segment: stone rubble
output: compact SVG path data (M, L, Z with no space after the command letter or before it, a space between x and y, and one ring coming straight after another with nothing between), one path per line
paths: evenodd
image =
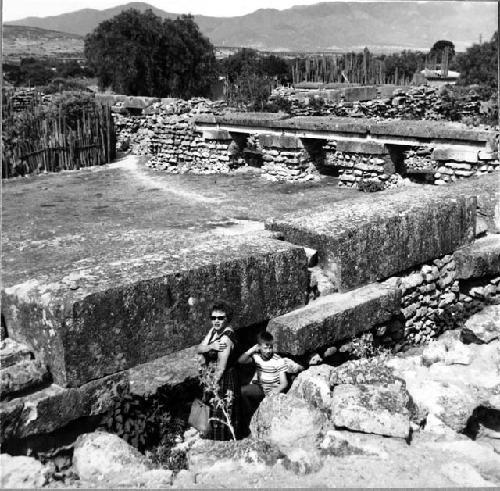
M346 101L342 90L308 91L300 91L293 89L280 88L275 90L270 98L270 102L277 102L282 98L290 104L290 114L300 116L317 116L322 115L377 118L444 120L450 120L450 108L440 88L425 86L405 88L396 88L391 95L387 97L379 96L366 101ZM481 105L477 94L472 91L458 102L458 114L462 117L467 117L479 115Z

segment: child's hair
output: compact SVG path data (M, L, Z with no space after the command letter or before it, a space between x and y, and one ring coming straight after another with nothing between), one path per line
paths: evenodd
M227 321L230 322L232 318L232 311L228 304L226 302L222 301L219 300L214 303L212 307L211 312L216 311L216 310L223 311L226 315Z
M272 334L266 331L261 331L263 332L259 332L257 336L257 342L260 344L268 343L272 343L274 339Z

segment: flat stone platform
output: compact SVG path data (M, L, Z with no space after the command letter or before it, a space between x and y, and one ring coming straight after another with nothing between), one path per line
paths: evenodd
M456 278L461 279L478 278L486 276L500 275L500 234L492 234L477 240L472 244L460 249L454 253L454 257L456 265Z

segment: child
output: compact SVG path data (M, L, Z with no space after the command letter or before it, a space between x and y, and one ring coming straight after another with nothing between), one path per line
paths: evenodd
M279 393L286 389L288 384L286 374L287 367L284 360L274 352L273 341L273 336L267 332L258 333L257 340L258 344L255 345L239 357L238 362L243 364L254 363L256 367L255 374L250 384L242 386L241 390L242 416L246 424L249 423L254 411L265 396Z

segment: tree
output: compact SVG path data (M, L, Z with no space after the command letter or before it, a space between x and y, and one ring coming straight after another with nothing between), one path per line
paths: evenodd
M191 97L208 95L216 74L214 49L207 38L203 37L191 16L182 16L174 20L168 19L163 20L150 10L143 13L133 8L99 24L85 39L85 52L90 68L95 71L101 90L109 86L116 92L130 95Z
M435 57L437 62L440 63L442 62L442 59L445 49L448 48L448 56L450 61L455 55L455 47L453 43L448 40L440 40L435 42L431 49L429 54L431 57Z
M459 83L463 85L479 84L479 85L489 89L489 93L496 92L498 85L498 31L496 31L491 40L481 44L475 44L466 50L466 52L458 54L456 58L456 65L460 74Z

